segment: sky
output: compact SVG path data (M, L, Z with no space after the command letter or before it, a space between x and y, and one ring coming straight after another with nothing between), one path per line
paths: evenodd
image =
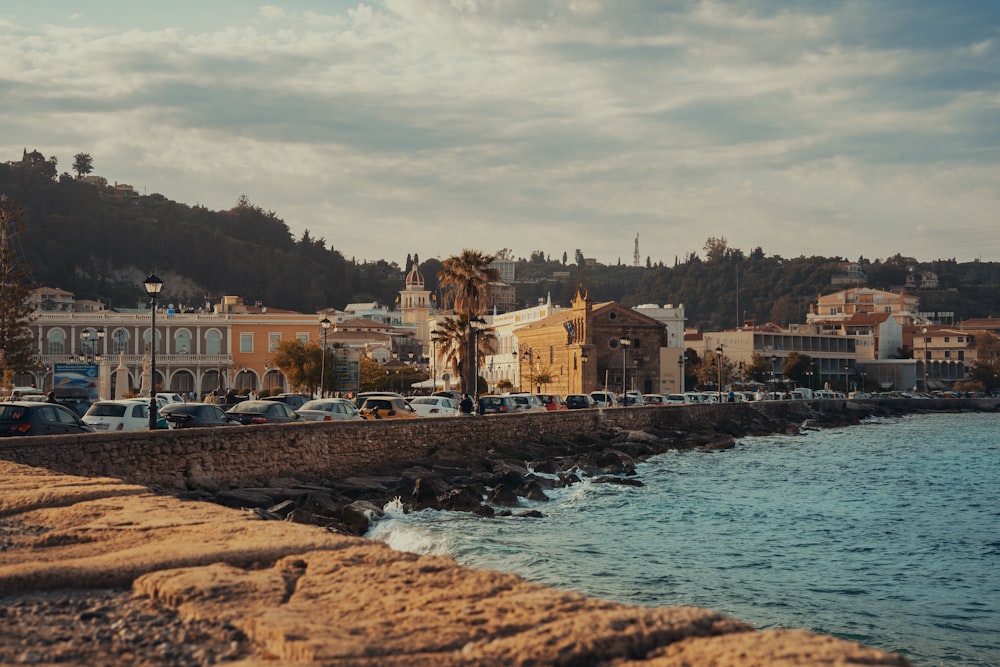
M25 147L59 159L59 172L71 172L75 153L92 155L94 174L187 204L228 211L242 196L283 219L297 239L307 230L350 259L404 262L407 255L446 258L468 247L490 253L505 248L520 258L537 251L572 262L577 249L603 263L632 264L636 240L642 265L700 254L711 236L747 253L759 247L768 255L886 258L897 253L923 260L1000 261L1000 3L995 0L491 0L286 1L218 0L191 2L4 0L0 13L0 160L19 160Z

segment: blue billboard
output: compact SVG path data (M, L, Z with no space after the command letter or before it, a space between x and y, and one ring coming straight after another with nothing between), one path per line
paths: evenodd
M58 398L85 398L91 401L99 400L99 366L94 363L64 363L54 365L54 373L53 388Z

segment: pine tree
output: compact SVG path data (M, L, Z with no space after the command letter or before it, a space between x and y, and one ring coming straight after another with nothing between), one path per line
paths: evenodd
M31 288L28 273L18 258L13 242L15 238L24 228L22 212L4 195L0 194L0 368L6 376L8 371L23 373L36 367L37 361L29 324L34 312L28 301Z

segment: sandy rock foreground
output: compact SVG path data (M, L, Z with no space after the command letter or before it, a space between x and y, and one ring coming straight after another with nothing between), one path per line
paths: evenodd
M0 461L0 664L198 665L209 664L446 665L908 665L902 657L881 653L854 643L800 631L755 631L744 623L705 609L628 607L529 584L513 575L462 568L447 558L417 556L396 552L381 544L294 523L259 520L254 513L156 495L144 488L112 479L74 477Z

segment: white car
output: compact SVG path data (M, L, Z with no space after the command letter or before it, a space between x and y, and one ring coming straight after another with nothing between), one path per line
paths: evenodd
M452 397L436 396L420 396L407 399L412 408L417 412L418 416L423 417L440 417L457 416L459 412L459 406Z
M90 425L98 432L109 432L142 431L148 430L149 421L148 400L140 399L125 399L123 400L106 400L93 403L82 418L83 422Z
M521 393L510 393L509 395L517 403L517 412L548 412L547 408L535 394L523 392Z

